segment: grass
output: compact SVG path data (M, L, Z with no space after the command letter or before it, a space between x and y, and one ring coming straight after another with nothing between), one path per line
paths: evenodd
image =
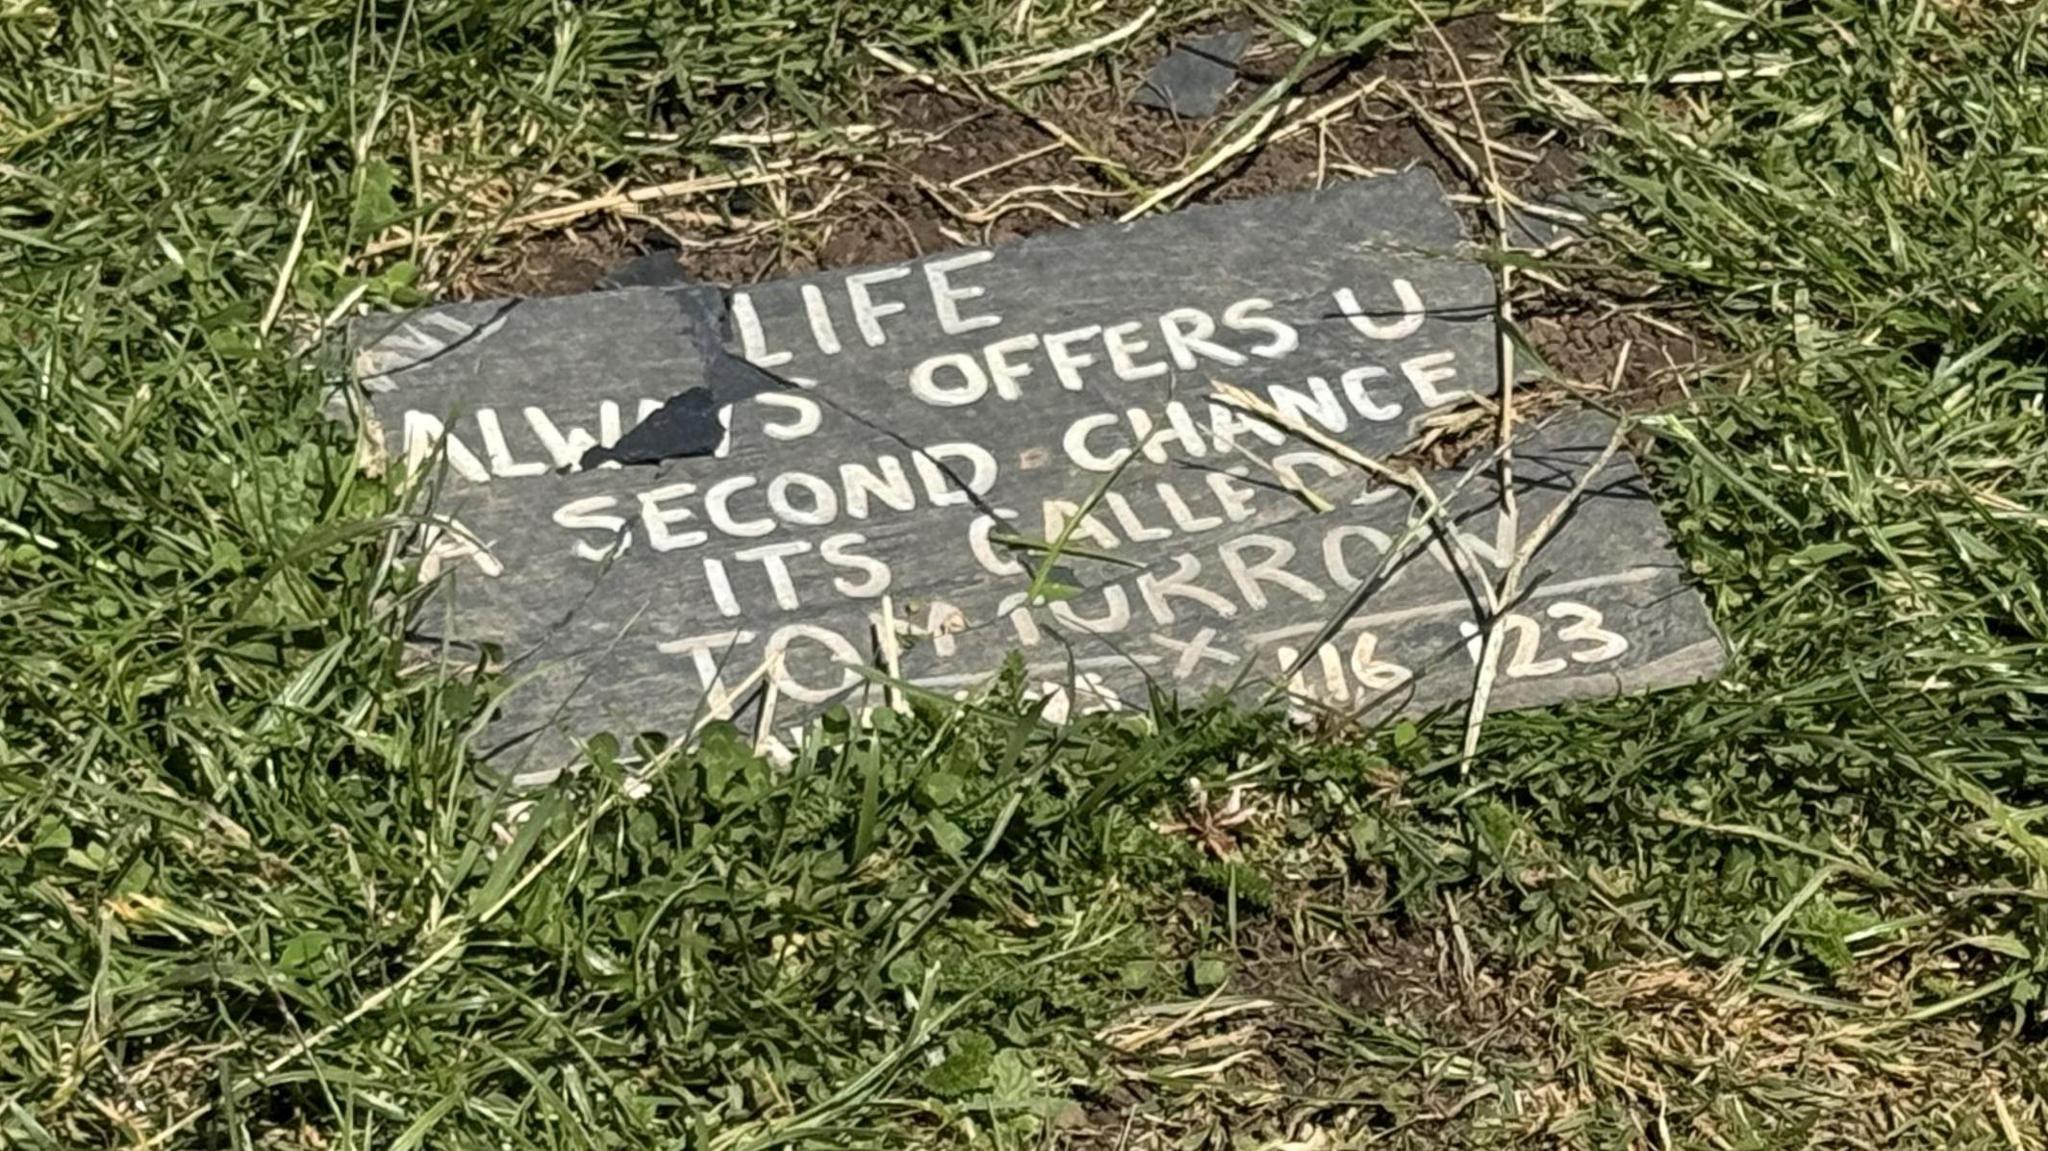
M540 797L517 832L463 743L491 686L410 676L399 627L412 591L383 562L394 498L353 473L347 444L320 417L319 321L345 302L402 306L491 240L492 222L626 179L725 169L718 133L761 124L829 128L876 114L870 43L949 78L979 62L1103 35L1134 14L1043 4L1026 44L1009 7L774 4L715 16L626 3L0 4L0 1145L25 1147L1268 1146L2042 1147L2048 1074L2037 1050L2048 987L2048 313L2048 48L2038 4L1514 6L1518 114L1572 132L1625 205L1626 228L1551 262L1570 283L1626 280L1667 317L1712 332L1720 355L1653 426L1658 493L1735 652L1724 682L1685 692L1496 718L1462 777L1455 720L1330 742L1261 718L1194 706L1049 730L1006 688L968 709L826 730L781 772L719 730L632 800L610 761ZM1411 9L1336 4L1272 14L1370 57ZM1201 10L1175 4L1117 49L1126 69ZM309 220L274 329L264 319L306 207ZM449 238L365 257L396 225Z

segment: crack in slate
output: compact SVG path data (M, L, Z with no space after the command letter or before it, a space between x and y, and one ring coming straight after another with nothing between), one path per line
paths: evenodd
M1419 315L1426 319L1437 319L1455 323L1468 323L1497 318L1498 306L1490 302L1485 304L1426 306L1418 312L1405 309L1360 309L1356 311L1328 311L1313 317L1319 322L1358 318L1379 319L1397 319L1412 315Z
M671 459L712 454L723 439L725 429L717 414L722 408L770 391L802 391L826 408L886 437L937 467L978 511L997 519L995 509L946 461L929 455L924 447L823 394L732 354L724 344L729 333L729 293L713 285L691 285L670 289L690 317L690 335L704 366L705 386L678 392L608 448L599 445L587 450L578 465L586 470L608 461L624 464L657 464Z
M1305 644L1293 665L1272 680L1275 685L1286 683L1309 664L1319 650L1400 573L1426 556L1427 548L1411 545L1397 561L1352 592L1337 616L1327 621L1315 638ZM1517 486L1525 492L1566 489L1572 485L1561 481L1594 450L1590 444L1541 444L1519 459L1537 469ZM1054 576L1082 591L1092 592L1115 586L1129 586L1145 572L1161 573L1168 565L1162 560L1100 580L1085 578L1061 564ZM550 727L569 711L566 697L547 718L530 720L526 729L513 733L487 751L492 760L512 752ZM1599 486L1588 485L1587 495L1636 500L1649 499L1638 474L1629 474ZM806 391L832 409L869 428L881 432L913 452L923 451L909 440L814 391ZM1115 637L1084 631L1076 633L1101 644L1125 659L1149 682L1155 683L1150 672ZM1353 709L1355 715L1414 695L1416 682L1386 689ZM1482 599L1463 563L1451 567L1477 617L1486 618ZM1418 672L1432 669L1453 658L1464 646L1464 640L1451 641L1413 666ZM1039 627L1064 650L1070 662L1075 658L1075 641L1060 625L1048 620ZM1267 531L1331 514L1300 509L1293 514L1259 526ZM1453 523L1500 506L1497 497L1451 511ZM952 477L976 508L993 517L993 510L983 498L975 495L943 461L933 460ZM1538 570L1515 602L1519 605L1539 592L1551 570ZM960 635L983 635L1004 625L1004 616L969 625ZM761 687L733 701L734 716L743 716L761 698ZM1564 526L1591 512L1589 503L1569 508L1553 539L1561 536ZM1570 413L1560 413L1536 422L1534 431L1569 422ZM618 643L637 621L638 614L601 646L608 649ZM771 371L755 368L759 375L790 389L798 386ZM1249 683L1249 666L1234 678L1227 690L1235 692ZM1432 536L1440 546L1449 546L1442 536L1444 524L1432 525ZM1180 467L1203 471L1216 470L1207 465L1180 460ZM548 644L544 639L517 658L523 661ZM556 627L562 627L584 605L580 603ZM1242 482L1261 483L1256 477L1236 477ZM917 692L930 691L913 682L908 687ZM842 699L858 688L849 688L834 698ZM1485 464L1473 463L1473 475ZM590 680L586 674L576 690ZM582 652L598 650L595 645Z
M723 439L725 429L718 415L721 409L760 394L792 388L796 385L727 351L730 317L728 292L711 285L688 285L669 290L689 318L688 333L700 356L705 384L676 393L610 447L596 446L586 451L578 466L587 470L606 462L637 465L657 464L675 458L713 454Z
M503 328L514 311L528 302L524 297L503 301L480 323L473 326L469 331L426 355L384 368L373 374L388 381L393 377L427 366L488 338ZM358 351L379 353L383 345L415 316L428 314L424 312L398 313L369 344ZM388 388L368 388L373 391L384 391Z
M890 439L936 466L980 512L1000 521L995 509L944 461L931 456L906 437L788 379L731 353L726 346L730 333L730 292L712 285L686 284L667 289L688 316L688 335L699 355L704 377L704 386L679 391L609 447L598 445L587 450L578 464L585 471L607 462L629 465L653 465L679 458L708 456L717 450L726 433L720 410L764 393L786 390L804 390L832 410ZM1425 317L1464 323L1493 316L1491 303L1424 309ZM1377 318L1400 316L1404 312L1367 309L1355 313L1328 311L1314 318L1320 323L1361 316Z

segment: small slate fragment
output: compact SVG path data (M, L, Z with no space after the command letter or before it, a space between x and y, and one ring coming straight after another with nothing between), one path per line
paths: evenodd
M596 289L605 291L636 287L665 287L689 282L689 276L683 271L676 250L657 249L626 261L614 267L596 282Z
M1250 32L1238 30L1191 38L1179 44L1155 65L1131 100L1138 105L1161 109L1186 118L1205 118L1213 115L1237 77L1236 64L1250 43Z
M1562 192L1537 202L1540 207L1555 209L1581 217L1581 222L1574 222L1550 213L1542 213L1511 205L1507 209L1508 244L1511 248L1539 252L1548 252L1570 239L1584 238L1594 232L1599 215L1615 209L1618 201L1597 191L1587 189Z

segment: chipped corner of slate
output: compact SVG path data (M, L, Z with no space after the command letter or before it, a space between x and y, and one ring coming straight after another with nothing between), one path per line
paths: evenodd
M1551 252L1596 233L1601 228L1601 217L1617 210L1623 201L1611 194L1592 187L1573 187L1548 195L1526 206L1510 205L1506 213L1507 241L1510 248L1539 254Z
M360 315L349 324L343 347L343 364L326 397L323 410L329 419L348 425L354 432L354 463L360 474L373 479L384 476L391 460L385 430L375 400L399 391L398 376L446 352L446 344L431 333L437 318L450 305L429 305L404 312Z
M1427 204L1440 215L1441 225L1426 230L1383 219L1368 219L1367 223L1377 225L1377 234L1351 242L1362 250L1378 249L1462 266L1476 280L1485 280L1487 319L1493 319L1495 275L1479 258L1488 251L1487 245L1473 238L1467 218L1452 208L1440 177L1425 164L1415 163L1360 181L1337 182L1307 193L1312 197L1347 194L1355 185L1374 184L1396 191L1398 203Z
M373 480L384 476L389 466L390 458L383 426L372 407L357 394L347 390L351 385L343 384L335 389L328 406L329 417L350 424L354 434L354 464L360 474Z
M578 465L586 470L603 464L654 465L674 459L708 455L717 450L726 433L720 412L733 403L786 387L785 381L739 356L728 346L732 340L731 293L717 286L680 279L664 285L641 285L665 292L680 310L685 334L695 348L702 367L703 385L680 388L641 420L614 445L590 447Z
M371 394L391 391L394 387L380 358L372 350L378 337L391 329L388 324L380 331L370 322L391 317L358 317L349 327L341 342L340 363L331 365L321 410L326 419L351 430L354 442L353 463L360 474L373 479L383 476L389 463L383 426L369 398Z
M1678 642L1655 660L1612 675L1612 696L1619 697L1705 683L1716 679L1727 669L1732 650L1702 591L1688 578L1689 566L1660 514L1654 519L1658 530L1651 539L1634 541L1639 554L1653 566L1666 568L1677 575L1676 586L1670 590L1670 610L1661 618L1667 634L1678 636ZM1548 482L1560 485L1579 479L1567 461L1588 467L1614 435L1617 420L1611 414L1589 406L1569 406L1543 419L1530 428L1532 461L1561 469ZM1633 452L1624 447L1613 455L1602 471L1635 488L1640 499L1654 505L1644 473ZM1560 531L1538 549L1539 556L1568 533Z

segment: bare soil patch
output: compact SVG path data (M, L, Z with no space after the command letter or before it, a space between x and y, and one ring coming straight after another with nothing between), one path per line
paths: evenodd
M994 244L1051 229L1113 220L1133 206L1139 190L1163 186L1201 160L1225 128L1295 63L1293 46L1255 43L1242 64L1242 78L1215 119L1192 122L1127 102L1148 60L1083 70L1018 100L977 96L956 83L905 78L885 84L873 99L871 139L802 177L592 216L576 225L495 245L450 280L451 294L470 297L558 294L592 289L610 267L648 252L673 251L682 277L732 285L793 273L888 262L960 246ZM1320 66L1297 82L1302 114L1337 105L1313 124L1281 120L1265 143L1229 161L1187 191L1183 204L1247 199L1421 165L1432 170L1462 208L1475 245L1493 247L1497 233L1482 179L1489 142L1503 184L1537 204L1583 184L1585 164L1571 141L1517 117L1503 70L1503 28L1489 17L1473 17L1443 25L1441 43L1428 31L1367 57ZM1660 312L1642 286L1548 266L1515 277L1514 313L1531 346L1560 381L1626 408L1655 407L1675 396L1680 378L1702 357L1698 341ZM1599 240L1565 237L1574 261Z
M1577 1146L1570 1136L1604 1115L1653 1114L1670 1135L1643 1145L1724 1145L1731 1113L1755 1134L1784 1136L1806 1146L1880 1146L1916 1127L1942 1136L1977 1128L1986 1097L2023 1098L2032 1063L2021 1045L1995 1040L1965 1019L1933 1019L1904 1031L1756 987L1738 963L1718 969L1665 956L1587 971L1569 956L1493 953L1478 926L1514 912L1467 902L1419 924L1374 909L1378 898L1294 890L1304 902L1245 927L1236 971L1214 995L1139 1012L1102 1033L1119 1081L1064 1118L1056 1147L1125 1149L1200 1146L1381 1146L1422 1150L1451 1146ZM1887 1074L1868 1073L1874 1055Z

